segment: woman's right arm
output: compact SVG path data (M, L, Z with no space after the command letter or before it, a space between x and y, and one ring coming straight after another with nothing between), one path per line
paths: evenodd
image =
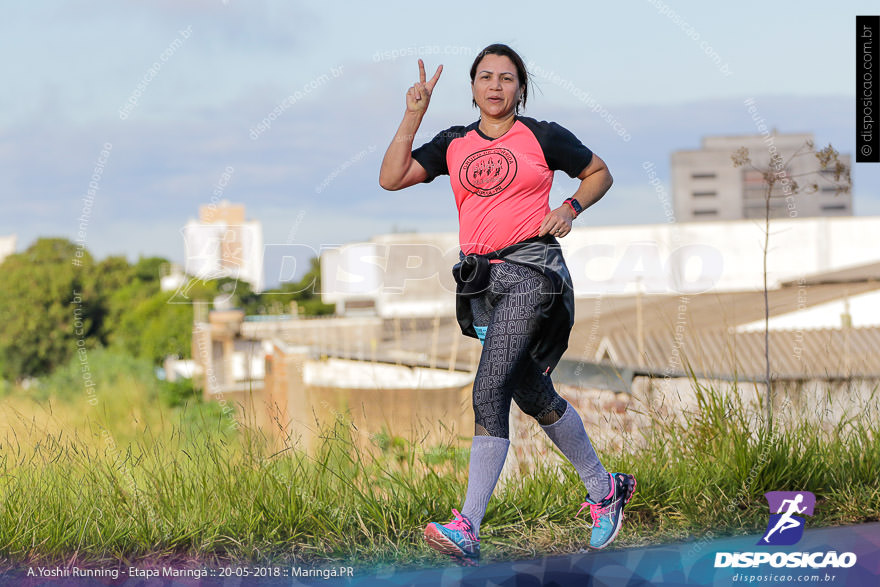
M380 171L379 183L385 190L399 190L424 181L428 177L425 168L411 157L413 141L429 103L431 94L442 71L441 64L432 78L427 82L423 61L419 58L420 81L412 86L406 93L406 111L402 121L384 157Z

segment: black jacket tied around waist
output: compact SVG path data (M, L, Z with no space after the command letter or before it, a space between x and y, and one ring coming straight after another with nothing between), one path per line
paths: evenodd
M533 268L547 277L552 287L550 299L541 308L541 323L538 335L530 348L530 354L545 375L549 375L567 349L569 336L574 323L574 297L570 274L563 258L559 241L549 235L542 237L534 237L484 255L460 253L461 261L451 269L456 282L456 314L462 333L467 336L478 338L474 327L470 299L486 292L490 284L490 262L494 259L521 264Z

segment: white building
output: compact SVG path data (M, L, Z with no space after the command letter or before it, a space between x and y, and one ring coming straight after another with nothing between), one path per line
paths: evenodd
M778 134L774 132L763 135L704 137L701 149L675 151L671 158L671 180L676 220L680 222L699 220L732 220L765 217L766 184L760 169L768 169L771 153L777 153L786 161L791 160L788 178L794 178L802 190L795 195L786 190L782 176L775 187L771 199L771 218L785 217L852 216L852 191L838 193L839 182L835 182L833 169L822 169L814 154L792 156L814 139L811 134ZM742 147L747 148L752 162L757 169L746 167L733 167L732 155ZM847 169L851 168L851 156L841 154L840 159ZM810 184L815 184L816 192L810 193Z
M244 205L233 204L223 201L216 205L212 204L200 207L200 217L198 221L190 220L184 227L186 262L185 273L203 279L215 279L226 277L243 280L249 283L253 291L262 292L264 285L263 252L263 240L261 223L257 221L245 221Z
M576 228L560 242L572 277L576 297L627 296L640 292L646 294L685 294L754 291L763 289L763 221L741 220L733 221ZM450 316L454 314L454 285L450 269L458 259L457 235L453 233L381 235L365 243L353 243L321 255L323 302L337 304L338 314L350 314L351 306L383 316ZM772 221L767 275L771 288L819 274L880 262L880 250L876 245L876 235L880 233L880 217L849 217L833 218L785 219Z
M459 259L458 235L454 233L397 234L377 235L370 242L350 244L323 252L321 256L321 293L323 303L336 304L337 314L352 315L363 313L385 317L450 315L454 314L454 299L455 285L450 269Z
M8 236L0 236L0 264L8 256L13 254L16 252L17 240L17 235L12 235Z

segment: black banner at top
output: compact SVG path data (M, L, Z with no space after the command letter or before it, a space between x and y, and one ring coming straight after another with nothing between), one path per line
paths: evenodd
M856 162L880 162L880 115L878 95L880 91L880 16L856 16L856 156Z

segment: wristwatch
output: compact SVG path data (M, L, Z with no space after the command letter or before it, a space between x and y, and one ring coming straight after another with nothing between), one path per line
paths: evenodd
M576 217L583 211L583 207L581 205L574 197L570 197L563 202L567 203L571 207L574 212Z

